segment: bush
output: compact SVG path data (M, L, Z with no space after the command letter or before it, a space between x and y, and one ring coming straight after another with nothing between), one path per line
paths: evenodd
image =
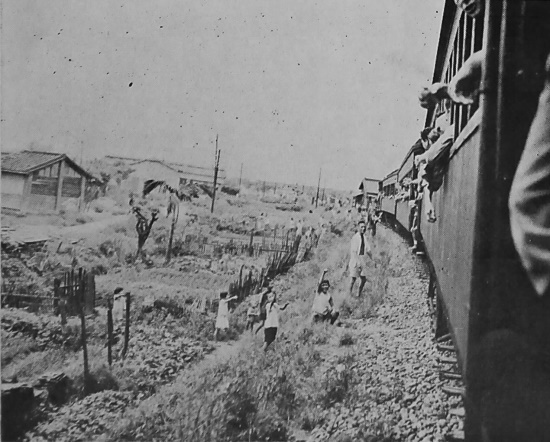
M346 332L340 337L339 344L341 346L347 346L352 345L354 344L354 340L352 335L350 333Z

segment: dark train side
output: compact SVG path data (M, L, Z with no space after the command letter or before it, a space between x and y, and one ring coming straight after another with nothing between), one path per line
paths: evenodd
M550 2L540 1L485 0L485 13L474 19L457 8L454 1L447 0L445 6L433 78L433 82L448 82L472 53L484 50L479 103L467 106L445 103L427 113L426 126L433 125L442 106L446 106L455 129L455 136L442 186L432 198L437 218L434 223L427 222L424 212L420 217L420 230L431 275L431 287L435 292L444 324L438 324L438 329L447 328L453 339L466 387L466 415L465 436L467 441L550 440L550 300L535 293L522 266L511 238L508 207L510 186L525 143L543 85L545 60L550 50ZM411 148L399 166L382 180L380 208L386 219L408 232L411 227L411 201L415 196L399 194L400 187L415 177L414 153Z

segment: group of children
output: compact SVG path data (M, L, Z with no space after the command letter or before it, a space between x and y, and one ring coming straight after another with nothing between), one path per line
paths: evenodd
M260 293L251 295L248 300L247 320L246 329L251 331L251 333L257 334L261 328L264 328L264 342L262 348L265 352L269 346L276 338L279 325L279 311L285 310L289 304L287 301L282 307L277 303L277 297L273 290L272 280L268 278L264 283L264 290ZM324 278L327 270L325 270L319 282L312 309L312 322L319 322L328 321L332 324L335 324L339 317L339 313L335 307L332 296L329 292L330 282ZM229 302L237 298L236 296L228 297L228 292L221 292L220 297L214 335L214 339L218 340L220 332L229 329ZM254 333L254 325L259 324Z

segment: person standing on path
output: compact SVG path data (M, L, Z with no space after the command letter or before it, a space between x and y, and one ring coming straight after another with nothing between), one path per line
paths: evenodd
M366 224L364 220L360 220L358 224L359 230L352 238L351 242L349 267L351 280L350 281L350 287L349 292L352 297L354 284L358 276L361 280L359 288L358 296L360 296L364 287L366 280L367 257L372 259L372 254L370 245L367 240L365 233L366 233Z
M220 330L227 330L229 327L229 302L238 298L235 296L227 298L228 292L221 292L220 297L216 322L215 327L214 338L217 342Z
M274 341L276 337L279 324L279 310L285 310L289 304L288 302L281 308L276 301L276 297L275 293L271 292L268 295L268 300L266 306L266 319L264 325L264 343L262 348L265 352L269 345Z

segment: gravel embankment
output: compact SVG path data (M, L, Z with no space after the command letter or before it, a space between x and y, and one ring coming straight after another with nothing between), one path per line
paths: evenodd
M371 435L384 436L377 440L414 441L430 442L446 440L452 434L457 436L463 427L461 397L447 395L442 391L441 386L461 386L460 381L440 380L438 356L451 356L437 350L433 337L426 299L428 280L421 262L407 250L406 245L391 233L387 231L383 233L396 248L394 255L399 263L394 259L391 264L394 275L390 278L388 292L383 304L378 306L374 317L361 321L356 321L350 329L356 343L353 347L357 362L353 368L354 374L361 379L356 393L359 399L351 407L338 406L328 411L322 427L314 429L309 440L360 440Z

